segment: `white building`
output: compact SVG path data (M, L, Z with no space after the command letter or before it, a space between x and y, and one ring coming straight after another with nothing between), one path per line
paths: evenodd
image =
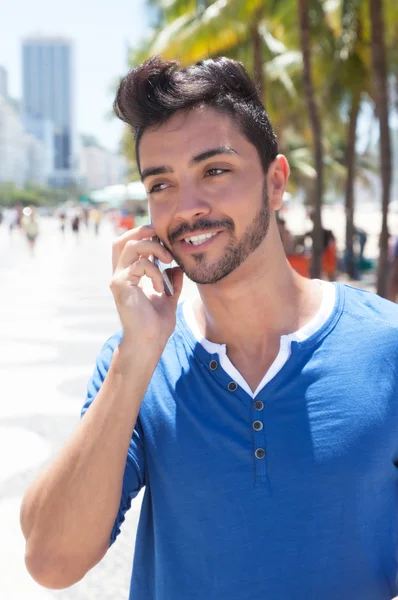
M42 144L32 136L26 133L22 120L18 111L0 95L0 182L12 182L19 187L23 186L25 182L29 181L40 185L45 183L43 176L44 153L44 149Z
M6 100L8 97L8 77L6 69L2 66L0 64L0 95L3 96Z
M72 42L68 39L60 37L51 37L33 36L24 39L22 48L23 68L23 103L25 115L34 120L52 122L52 153L53 167L50 179L51 184L57 187L64 187L76 181L76 142L74 106L75 102L74 83L74 54Z
M0 95L0 181L5 182L13 182L19 186L23 186L27 169L26 142L26 134L21 120L17 111Z
M46 169L46 151L42 143L32 135L25 134L26 169L25 178L25 182L30 182L38 185L45 186L47 185L48 177L48 173Z
M96 190L101 189L107 186L123 183L126 175L126 162L123 156L112 153L109 151L95 145L82 145L80 153L80 167L82 184L89 190Z
M42 176L46 184L49 182L54 170L54 130L53 123L47 119L43 119L24 114L23 118L23 122L26 132L38 140L42 145L44 149L44 155L42 158L43 163L41 169Z

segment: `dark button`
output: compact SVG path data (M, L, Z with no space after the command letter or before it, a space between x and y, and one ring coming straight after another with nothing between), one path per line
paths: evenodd
M233 381L229 383L228 386L229 391L233 391L232 392L237 390L238 386L235 382L234 383Z
M255 454L256 458L261 459L263 459L265 456L265 450L262 448L258 448L257 450L256 448Z
M254 408L259 411L263 410L264 407L264 403L262 401L258 400L254 402Z
M209 364L210 369L212 370L216 370L218 367L218 362L215 360L211 360Z
M257 431L259 431L263 429L263 423L261 421L257 420L253 422L253 429Z

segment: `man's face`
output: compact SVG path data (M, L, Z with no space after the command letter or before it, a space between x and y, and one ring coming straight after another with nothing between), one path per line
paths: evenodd
M141 172L148 194L152 220L158 235L172 253L176 261L192 281L202 284L217 282L231 273L251 255L267 236L270 218L266 181L256 148L246 139L229 117L209 108L204 108L185 113L178 113L158 129L146 130L141 139L139 149Z

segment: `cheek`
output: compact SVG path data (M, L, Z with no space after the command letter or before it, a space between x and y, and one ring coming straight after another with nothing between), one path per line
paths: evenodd
M155 229L158 236L163 239L167 239L168 221L168 216L170 213L165 205L151 201L149 203L149 210L150 220Z
M238 210L243 198L244 199L246 186L241 178L233 177L223 180L206 182L202 188L203 198L211 203L213 211L217 213L227 213L232 210Z
M230 216L238 221L237 227L241 221L243 223L252 219L253 214L257 213L263 201L263 193L262 180L256 176L252 179L246 177L235 179L232 183L219 192L217 204L217 209L222 212L231 213Z

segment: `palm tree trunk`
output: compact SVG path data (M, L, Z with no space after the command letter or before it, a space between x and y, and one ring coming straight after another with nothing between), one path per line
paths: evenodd
M371 25L372 69L374 89L377 110L380 128L380 160L382 187L382 226L379 247L380 251L378 264L377 283L377 292L381 297L386 297L387 293L388 258L388 212L392 174L391 159L391 143L389 126L388 103L386 51L384 40L384 25L382 0L369 0Z
M262 40L259 28L262 11L257 11L251 25L251 36L253 56L253 67L254 79L261 98L265 105L265 87L263 66L262 45Z
M346 153L347 174L345 196L346 228L346 247L345 251L346 271L350 278L356 277L356 269L353 245L354 229L354 189L356 162L356 153L355 149L357 124L360 106L360 100L361 96L360 92L354 91L353 94L349 120L347 154Z
M317 175L314 192L313 213L314 230L313 235L312 261L311 266L311 276L319 278L321 274L321 266L323 246L323 241L321 215L323 191L323 157L322 134L321 123L319 118L312 78L311 66L310 35L308 17L308 13L309 9L307 0L298 0L298 12L300 32L300 40L303 59L303 79L304 91L311 125L313 140L314 162Z
M395 101L396 109L398 112L398 73L397 71L395 78Z

